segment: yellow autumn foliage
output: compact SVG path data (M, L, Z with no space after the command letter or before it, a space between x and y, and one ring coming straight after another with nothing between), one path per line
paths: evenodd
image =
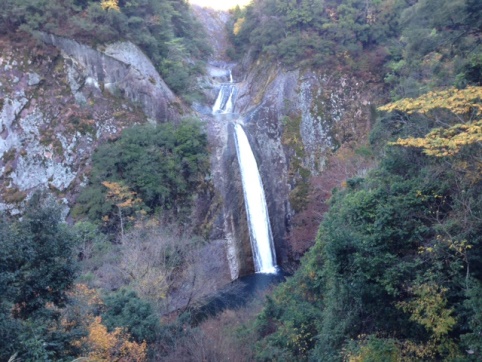
M482 142L482 87L469 86L465 89L460 90L455 88L450 88L446 90L434 92L430 92L415 99L408 98L393 102L378 108L380 110L390 112L397 110L404 112L408 114L418 113L427 115L431 111L435 109L446 109L457 115L463 116L467 116L468 122L463 124L457 124L446 129L440 128L434 129L422 138L415 138L399 139L395 142L388 143L391 145L396 145L404 147L413 147L422 148L426 155L438 157L454 156L465 146Z
M434 284L426 283L413 287L412 291L415 297L410 302L399 302L396 306L411 314L410 319L422 325L436 337L439 338L449 333L456 323L456 319L452 315L454 310L447 308L447 300L445 296L447 289Z
M73 327L81 325L85 327L88 333L86 336L72 342L72 346L81 349L84 357L80 357L76 360L82 361L97 362L145 362L147 359L147 342L139 343L131 341L131 335L121 328L116 328L112 331L108 332L107 327L102 324L102 320L100 316L95 317L93 313L104 303L97 290L89 288L86 284L76 284L69 292L69 297L75 300L74 305L70 305L67 310L63 310L62 324L67 331Z
M243 17L241 18L239 18L235 23L233 27L233 33L234 35L238 35L241 30L244 23L246 19Z
M463 147L475 143L482 142L482 120L480 120L475 122L467 124L457 124L447 129L438 128L434 129L423 138L415 138L399 139L395 142L390 142L389 145L396 145L406 147L414 147L423 148L424 153L430 156L440 157L453 156L459 152Z
M461 115L475 112L479 117L482 113L482 87L473 86L469 86L464 89L458 89L454 87L441 91L435 91L429 92L417 98L405 98L395 102L392 102L378 108L380 110L390 112L397 110L410 114L417 112L417 113L426 114L432 110L442 108L447 109L456 114Z
M120 8L118 4L118 0L102 0L101 2L101 6L103 8L101 9L108 10L120 11Z
M381 353L375 349L369 344L365 344L364 345L362 341L362 346L356 354L348 353L344 360L348 362L358 362L373 361L394 362L398 362L402 361L401 352L399 346L394 345L392 349L388 349L382 353Z
M399 302L396 306L405 312L411 314L409 319L425 327L431 334L430 339L423 343L416 343L412 341L404 341L401 346L402 354L408 356L414 356L418 359L427 360L434 360L438 354L442 351L448 355L450 359L455 357L457 353L457 348L453 341L448 336L457 322L455 317L453 308L447 308L448 302L446 296L447 289L440 286L432 282L428 282L414 287L410 290L413 294L414 298L406 302Z

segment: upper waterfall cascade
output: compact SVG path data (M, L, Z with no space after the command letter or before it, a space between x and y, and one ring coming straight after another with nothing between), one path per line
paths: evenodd
M212 109L212 114L228 114L233 113L234 109L234 102L236 94L236 87L234 84L232 74L229 70L229 76L230 82L228 83L222 84L216 100Z
M259 173L257 163L246 135L241 124L235 124L234 130L235 134L236 151L241 175L245 205L249 230L255 270L258 273L277 273L276 258L267 205L261 177ZM233 79L231 71L229 71L229 83L222 84L218 95L212 110L212 114L229 114L234 112L234 103L237 89Z

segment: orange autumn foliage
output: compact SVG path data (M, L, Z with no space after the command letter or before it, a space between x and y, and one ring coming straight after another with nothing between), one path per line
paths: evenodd
M125 332L121 328L117 328L113 331L109 333L106 327L102 324L101 317L96 317L89 326L89 334L86 338L85 342L89 347L88 361L93 362L142 362L146 361L147 355L147 345L145 341L140 344L135 342L130 341L130 335Z
M120 184L121 183L105 181L101 183L109 190L107 197L111 198L116 202L116 206L120 208L125 208L134 207L139 205L143 202L140 198L136 197L137 193L129 190L128 186Z

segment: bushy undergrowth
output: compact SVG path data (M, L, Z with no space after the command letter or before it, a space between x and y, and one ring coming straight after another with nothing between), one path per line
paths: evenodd
M380 164L366 176L347 180L345 187L334 192L318 234L316 244L304 257L301 267L287 283L279 287L269 299L258 319L257 359L263 361L286 360L360 361L439 360L479 360L482 352L479 336L481 311L478 297L482 288L481 263L482 207L480 167L481 147L477 141L458 149L456 153L446 156L427 156L420 149L385 145L387 141L413 136L422 138L435 124L431 116L399 114L385 115L379 120L372 134L372 147L378 155ZM461 118L443 112L447 124L457 123Z
M206 179L209 173L209 167L206 135L202 131L197 121L187 120L178 125L166 124L138 126L125 130L118 140L103 145L94 153L92 170L88 185L79 196L75 210L77 216L86 215L94 222L103 224L103 230L118 229L121 223L129 224L131 219L156 213L167 213L178 220L180 224L187 222L194 200L201 191L201 187L207 183Z

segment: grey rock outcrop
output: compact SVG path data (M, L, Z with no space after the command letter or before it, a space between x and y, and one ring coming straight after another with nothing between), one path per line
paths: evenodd
M177 121L185 110L178 98L170 91L145 55L131 43L117 43L107 46L103 53L69 39L42 34L49 46L38 47L27 42L18 44L7 39L0 39L3 48L0 57L0 173L0 210L8 210L12 213L18 213L24 200L35 190L48 189L67 205L74 200L79 189L86 181L86 173L90 167L91 157L96 147L107 140L116 138L125 127L150 121L154 122ZM25 53L29 46L31 51Z
M185 111L181 103L159 75L152 63L138 47L129 42L119 42L107 45L103 51L99 51L70 39L43 33L41 38L45 43L53 45L60 49L65 58L69 58L76 63L77 67L81 66L83 75L86 81L101 89L105 89L115 96L120 96L140 105L148 117L159 122L178 120L181 114ZM73 92L77 92L83 85L71 80Z

